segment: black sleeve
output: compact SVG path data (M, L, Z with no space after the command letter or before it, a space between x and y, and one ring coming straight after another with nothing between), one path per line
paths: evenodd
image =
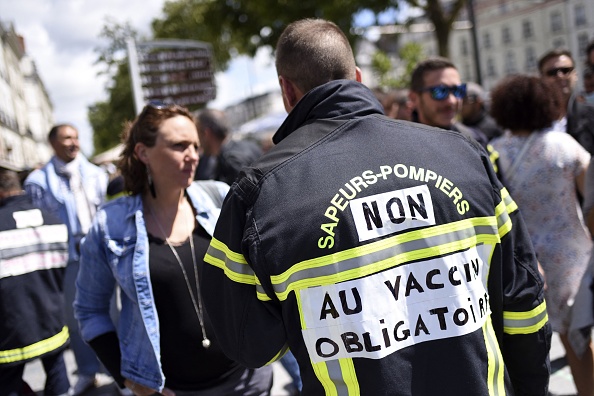
M116 332L108 332L97 337L88 342L89 344L96 354L99 359L114 379L120 388L124 388L124 382L125 378L121 375L121 353L119 345L119 340Z

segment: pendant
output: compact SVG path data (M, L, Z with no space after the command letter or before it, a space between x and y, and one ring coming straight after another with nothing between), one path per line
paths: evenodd
M204 338L202 341L202 346L206 349L208 349L210 347L211 343L209 339L208 338Z

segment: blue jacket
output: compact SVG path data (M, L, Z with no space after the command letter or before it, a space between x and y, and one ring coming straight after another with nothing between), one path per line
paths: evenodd
M87 342L105 333L117 331L109 313L110 300L117 282L121 289L121 311L117 330L122 357L121 366L121 373L124 377L154 389L162 390L165 380L160 361L160 337L159 320L154 300L149 269L149 243L146 229L141 196L136 195L118 198L105 204L96 215L90 230L81 245L80 268L76 284L77 292L74 306L83 339ZM215 203L201 186L204 182L196 181L186 189L191 202L197 213L196 220L211 236L220 212L220 205L229 188L226 184L219 182L212 182L220 196L220 203Z
M67 225L69 238L69 261L77 261L79 257L77 246L83 235L76 213L76 203L67 178L57 174L55 165L56 157L52 158L43 168L34 171L25 179L24 187L35 205L49 211ZM108 177L103 169L91 163L81 155L77 159L80 163L80 173L86 195L90 202L98 208L105 200Z

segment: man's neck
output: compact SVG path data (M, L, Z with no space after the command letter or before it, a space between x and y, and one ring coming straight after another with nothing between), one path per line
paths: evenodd
M73 159L69 161L65 161L65 160L55 155L53 157L56 164L56 165L63 166L69 165L74 163L78 161L78 156Z

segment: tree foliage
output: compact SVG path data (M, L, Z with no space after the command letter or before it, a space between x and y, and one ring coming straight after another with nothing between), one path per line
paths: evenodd
M224 70L232 56L239 54L254 55L259 48L265 46L274 47L282 31L290 22L307 17L325 18L334 22L346 33L353 44L356 37L350 33L354 23L354 14L365 9L377 13L392 8L398 7L399 0L303 0L299 1L285 0L229 0L223 1L201 0L179 0L167 2L164 8L164 18L154 20L152 25L156 38L174 38L191 39L212 43L218 70Z
M124 124L134 118L135 111L126 51L126 41L128 37L136 38L137 34L128 23L120 24L108 18L99 37L104 38L105 46L94 48L98 56L96 63L101 65L105 68L101 73L107 74L110 81L106 88L108 95L107 101L93 103L88 109L87 115L93 131L93 141L95 153L107 150L117 145L120 141L120 135Z
M390 57L384 51L378 51L374 53L372 60L372 67L378 79L378 86L383 89L400 88L407 88L410 84L411 75L416 65L423 58L423 50L420 44L414 42L410 42L402 46L399 51L399 55L400 61L395 66Z
M134 119L135 115L135 111L129 71L126 63L122 62L117 67L117 71L114 75L113 80L113 85L108 88L108 99L102 102L98 102L92 105L88 109L88 115L89 121L93 129L93 140L95 152L101 152L109 149L117 145L120 141L121 132L126 122Z
M126 47L128 38L132 38L137 39L138 34L131 26L129 22L122 24L118 23L112 18L107 17L99 36L106 45L98 47L94 49L98 56L94 64L99 64L105 67L104 73L108 74L113 76L114 70L121 64L126 61Z
M280 34L287 24L296 20L308 17L324 18L335 22L347 35L353 46L357 37L353 32L356 14L363 10L370 10L376 15L381 12L397 9L399 5L405 2L424 11L427 17L434 25L440 55L447 57L449 36L455 21L466 0L440 1L436 0L221 0L168 0L163 7L163 17L152 21L154 39L165 38L190 39L209 43L213 46L215 69L221 71L226 69L231 59L238 54L254 55L260 47L269 46L274 48ZM94 134L95 151L103 151L116 145L119 141L120 132L124 123L134 118L135 113L125 50L126 38L138 36L129 23L119 24L113 20L107 20L101 34L107 45L94 50L98 53L97 63L105 67L104 71L111 80L107 88L109 98L104 102L98 102L88 108L88 115ZM390 83L397 86L408 80L408 74L415 64L405 59L414 59L414 54L400 54L405 63L405 73ZM377 55L376 61L386 66L386 60Z

